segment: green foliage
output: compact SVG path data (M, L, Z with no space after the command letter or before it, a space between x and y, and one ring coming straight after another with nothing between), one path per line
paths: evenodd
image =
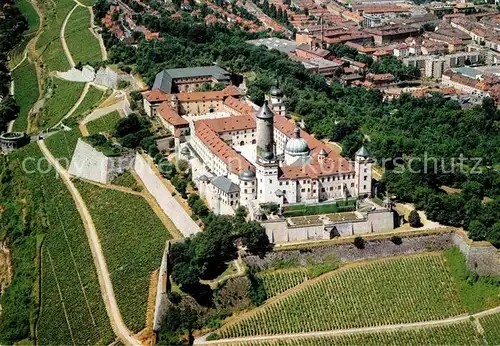
M255 275L254 271L251 268L248 272L248 276L250 283L250 285L248 293L250 298L252 302L255 306L259 306L263 304L268 297L264 283L264 281L259 275Z
M38 92L38 88L36 72L33 64L26 60L17 68L11 73L15 83L15 99L20 108L18 116L14 124L13 131L26 131L28 126L28 113L37 100L39 95Z
M165 241L172 238L159 219L142 196L133 195L114 190L101 188L92 184L76 181L76 185L86 202L96 227L110 273L116 297L120 311L127 327L136 332L144 328L150 279L152 271L157 269L160 265Z
M91 63L94 61L98 61L102 60L100 46L98 41L94 36L89 29L90 25L90 9L79 6L74 10L69 19L65 31L66 42L73 58L76 63L80 62L84 64L87 63Z
M360 236L356 236L353 243L356 248L360 249L364 249L365 245L365 243L364 239Z
M133 174L129 171L125 171L125 172L121 174L116 176L111 182L113 185L117 185L127 187L134 190L138 190L140 188L139 187L135 178Z
M500 314L499 313L492 315L488 316L478 319L484 331L484 335L487 343L492 345L500 343L500 330L498 327L500 324Z
M409 223L411 227L420 227L421 225L421 221L420 216L416 210L412 210L409 215L408 220Z
M467 268L465 258L458 248L449 248L444 251L445 256L453 279L458 288L461 300L464 302L469 311L473 313L488 309L500 305L500 278L496 277L489 278L476 275Z
M2 101L0 104L0 129L4 129L6 128L8 123L12 120L14 120L19 112L19 107L13 97L9 96L6 96Z
M100 134L93 134L83 138L83 140L102 153L106 156L111 157L121 156L125 151L121 146L111 140L108 140L104 135Z
M86 124L87 129L90 134L103 133L112 134L114 131L116 125L121 118L117 110L113 112L108 114L98 119L92 121Z
M404 80L409 79L414 79L419 77L420 73L419 69L416 67L405 66L402 61L393 56L388 56L390 57L385 57L379 61L375 62L371 65L370 70L374 73L380 74L381 73L389 73L395 76L396 78Z
M94 108L103 97L104 93L103 91L95 87L91 86L82 102L77 108L73 114L73 116L80 118L87 114L91 110Z
M61 131L45 139L45 143L48 148L54 156L64 168L68 169L70 163L79 138L81 137L81 134L79 128L74 128L69 131Z
M33 6L29 0L17 0L15 3L17 8L19 9L23 16L26 20L28 25L28 29L26 33L25 34L33 33L34 32L38 29L40 22L39 16L38 15Z
M356 199L352 198L344 201L340 201L318 204L296 204L284 207L283 210L283 216L288 217L297 216L312 215L333 213L346 212L354 211L356 207Z
M399 236L393 236L390 238L391 242L392 242L396 245L401 245L402 243L402 238Z

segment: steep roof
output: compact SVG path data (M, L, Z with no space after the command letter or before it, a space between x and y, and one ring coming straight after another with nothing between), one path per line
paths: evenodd
M162 91L158 88L153 88L151 91L144 93L144 97L150 102L161 102L171 100L173 96L177 97L179 102L191 102L213 100L223 100L230 96L239 96L243 94L236 86L229 85L222 90L216 91L198 92L194 92L173 94L169 94Z
M188 122L178 114L175 110L170 107L169 103L165 101L165 102L161 103L157 111L160 117L161 117L169 123L175 126L189 125L188 124Z
M211 180L211 183L220 190L226 193L230 193L239 192L239 187L226 177L222 176L219 176Z
M173 80L181 78L188 78L199 77L212 76L218 80L230 80L230 73L218 66L214 65L214 66L191 67L187 68L180 68L164 70L160 72L156 75L155 80L153 84L153 88L157 88L161 90L166 93L172 93L172 84Z

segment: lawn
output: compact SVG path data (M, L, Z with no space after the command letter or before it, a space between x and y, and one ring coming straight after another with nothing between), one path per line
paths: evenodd
M46 17L44 21L43 20L42 32L36 43L36 49L38 54L41 55L46 71L65 71L70 68L70 66L64 53L60 39L60 30L66 16L75 5L75 2L71 0L60 0L56 1L44 1L39 3Z
M410 330L386 331L375 333L356 334L336 336L326 336L303 338L298 338L268 341L242 342L231 343L232 346L334 346L339 345L346 346L350 345L367 346L393 346L410 345L414 346L429 345L474 345L481 344L481 338L477 331L471 322L467 321L458 324ZM220 345L228 345L227 343Z
M142 330L145 326L148 291L152 271L159 269L166 240L172 237L143 197L114 190L102 188L98 186L80 181L76 181L76 185L86 202L96 227L110 273L114 291L121 314L127 327L135 332Z
M124 173L115 177L111 183L114 185L116 185L130 188L131 189L136 190L140 189L135 178L131 172L129 171L125 171Z
M102 90L91 86L87 94L82 102L72 115L78 119L80 119L85 115L99 103L103 97L104 93Z
M75 63L81 62L84 63L97 61L101 61L102 59L100 47L98 40L93 36L89 29L90 25L90 9L79 6L71 15L65 30L65 36L68 47Z
M42 249L41 309L38 321L38 344L43 345L59 345L78 344L107 345L115 339L101 295L98 281L91 253L81 219L71 195L65 186L57 177L53 170L43 175L34 169L38 160L43 157L36 144L31 144L14 154L12 162L22 162L27 157L35 160L27 162L26 169L35 172L24 176L27 194L24 198L31 210L30 220L34 226L45 234ZM22 175L20 166L15 174Z
M113 134L117 122L121 118L118 111L113 112L108 114L100 118L90 122L86 124L87 129L90 134L94 134L103 132L104 133Z
M444 251L445 255L453 277L456 283L462 300L470 311L472 313L484 310L498 306L500 306L500 278L492 278L478 277L467 269L465 259L462 253L456 248L451 248Z
M48 148L56 159L58 159L60 164L67 169L71 161L78 139L82 136L78 127L76 127L68 131L61 131L45 139L45 143Z
M218 333L223 338L260 335L269 335L340 329L356 328L398 323L407 323L440 319L462 314L467 311L466 307L460 300L460 296L451 276L444 257L440 253L379 260L365 264L356 264L339 269L304 285L295 291L257 309L237 320L222 327Z
M86 84L82 83L71 82L56 78L52 78L52 82L51 91L49 91L50 97L46 100L38 120L38 127L42 129L50 128L54 126L62 119L78 100Z
M13 131L26 131L28 124L28 113L37 100L39 95L38 90L37 78L35 69L32 63L27 60L25 60L17 69L12 72L12 76L15 84L15 99L20 107L20 111L18 117L14 123Z
M26 34L30 34L34 32L38 29L40 22L39 16L33 7L30 1L28 0L16 0L15 5L16 3L16 6L21 12L26 19L28 23L29 28L27 32L24 33Z

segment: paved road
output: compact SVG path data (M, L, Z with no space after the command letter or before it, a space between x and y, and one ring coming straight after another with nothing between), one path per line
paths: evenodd
M81 195L71 180L71 176L55 159L46 146L43 140L37 142L43 154L52 166L56 169L62 180L69 190L75 202L77 208L82 218L91 250L94 263L98 276L101 292L112 327L116 335L127 345L142 345L131 333L123 322L114 294L113 288L107 266L93 221L86 205Z
M493 314L500 313L500 306L498 307L470 315L466 314L446 319L422 322L402 324L388 325L372 327L337 330L314 332L303 333L285 334L269 336L246 337L209 341L206 340L207 335L197 339L194 341L194 345L226 344L230 345L236 343L255 341L271 341L285 339L292 339L312 337L330 336L347 335L369 333L373 333L387 331L404 330L437 326L448 325L466 321L470 319L471 316L478 318Z
M179 204L171 194L143 157L139 153L136 155L135 166L135 170L139 177L140 177L149 193L154 197L161 208L179 230L186 238L201 231L200 227L195 223L183 208Z
M81 124L87 124L87 123L100 118L114 111L118 111L123 109L124 108L125 100L121 100L116 103L110 106L105 107L96 109L84 118L81 122Z

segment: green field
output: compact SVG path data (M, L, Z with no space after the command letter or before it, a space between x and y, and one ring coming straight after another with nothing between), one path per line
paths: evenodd
M468 321L452 325L426 328L411 330L387 331L376 333L356 334L336 336L326 336L303 338L295 337L297 338L269 341L239 342L231 343L231 346L324 346L340 345L372 346L388 345L392 346L411 345L415 346L428 345L477 345L482 344L481 337L471 322ZM227 343L219 343L225 346L230 345Z
M38 54L41 55L46 71L65 71L70 68L70 66L64 53L60 39L60 30L66 16L75 5L75 2L71 0L63 0L53 1L45 0L39 2L46 17L44 21L43 20L42 32L36 43L36 49Z
M56 159L58 159L60 164L67 169L71 161L78 139L82 136L78 127L76 127L68 131L61 131L45 139L45 143L48 148Z
M86 124L87 129L90 134L94 134L103 132L106 133L111 134L114 132L115 126L118 121L121 117L118 111L113 112L108 114L100 118L90 122Z
M28 23L29 28L27 32L25 32L25 34L29 34L35 32L38 28L40 21L39 17L37 13L29 0L17 0L15 3L17 8L18 8L26 19Z
M99 103L103 97L104 91L91 86L87 94L80 105L75 111L73 115L76 119L80 119L85 115Z
M500 313L492 315L483 317L479 319L479 321L484 330L484 335L486 340L489 345L500 345Z
M298 285L308 280L309 276L307 269L303 268L299 268L297 269L281 270L259 273L257 276L261 278L268 298L272 297Z
M111 183L115 185L126 187L136 190L138 187L137 181L136 180L132 173L129 172L131 171L127 171L122 174L115 177Z
M39 95L38 90L37 78L35 69L32 63L27 60L25 60L17 69L12 72L12 76L15 84L15 98L17 103L20 107L19 115L14 124L13 131L26 131L28 124L28 113L37 100Z
M66 42L75 63L81 62L84 63L102 60L100 47L97 39L92 34L89 29L90 25L90 13L88 8L79 6L71 15L65 30L65 34Z
M30 191L29 204L34 203L36 215L31 215L32 220L40 220L44 226L45 237L43 242L42 253L41 308L38 324L38 343L42 345L85 344L108 344L113 341L114 337L101 295L92 257L81 219L69 192L53 170L45 174L39 173L35 169L37 160L43 156L36 145L32 144L15 153L13 162L21 162L27 157L36 159L27 163L26 168L35 172L24 177L26 188ZM19 167L17 174L22 174ZM48 167L43 164L41 168Z
M114 190L102 188L92 184L76 180L76 185L86 202L96 227L110 273L117 302L124 321L128 328L136 332L145 327L146 311L149 285L152 272L159 268L166 240L171 238L169 233L143 197Z
M459 294L451 276L444 257L440 254L433 254L381 260L363 265L347 266L303 285L294 292L261 307L240 319L224 326L217 333L222 338L261 335L268 335L364 327L398 323L405 323L441 319L462 314L468 311L459 298Z
M46 100L38 120L38 127L44 129L53 127L62 119L78 100L86 84L82 83L71 82L56 78L52 78L53 85L50 97Z

